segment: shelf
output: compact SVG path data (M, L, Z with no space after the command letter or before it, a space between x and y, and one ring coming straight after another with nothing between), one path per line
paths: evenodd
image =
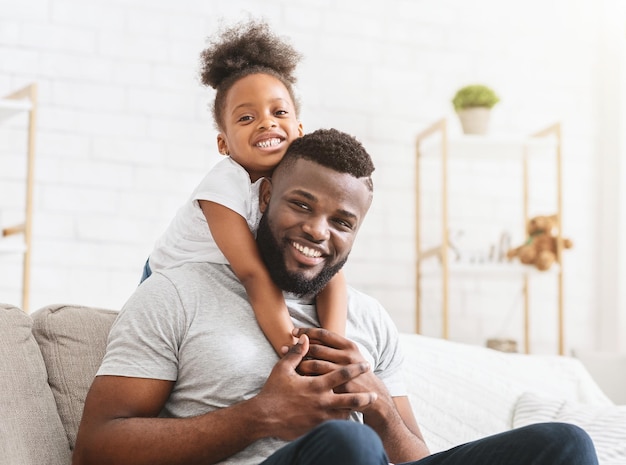
M561 125L556 123L534 134L526 136L499 134L449 136L447 119L440 119L419 133L416 139L416 186L415 190L416 220L416 250L421 256L416 262L416 332L420 334L422 307L421 298L422 294L421 281L424 277L432 277L441 281L441 292L442 338L449 338L449 297L451 277L500 278L515 278L521 280L523 287L523 301L524 345L526 352L530 353L530 334L529 316L530 312L529 285L531 276L556 275L556 290L558 297L558 353L564 355L563 269L557 261L548 271L541 271L532 266L524 265L517 262L455 262L450 255L449 220L451 204L449 197L450 185L450 166L453 162L457 167L467 161L484 161L491 165L500 162L519 164L519 173L522 183L520 215L525 225L529 222L530 160L537 158L555 163L556 211L559 227L562 222L562 182ZM423 195L422 172L440 168L432 165L432 160L441 165L441 172L438 176L440 188L441 232L439 247L424 250L422 242L422 199ZM459 170L462 175L472 176L472 170ZM430 259L433 255L439 259Z
M554 137L522 137L502 134L489 136L471 135L456 136L447 140L447 156L451 159L461 158L466 159L520 160L526 154L531 155L549 153L553 154L558 142ZM442 146L440 138L429 138L420 145L419 155L423 158L434 158L441 155Z
M33 107L32 102L26 100L22 100L8 99L0 99L0 119L6 119L14 115L30 111Z
M24 178L24 183L26 188L25 197L24 216L21 224L3 228L0 235L0 255L23 254L22 285L22 301L21 308L28 313L29 307L30 281L32 230L34 182L35 143L37 104L37 84L33 83L0 98L0 121L7 120L13 116L22 113L28 117L19 124L27 131L27 137L24 155L26 159L26 170Z
M503 263L465 263L451 262L448 266L448 270L451 274L460 275L466 274L471 275L479 274L480 276L491 275L496 275L500 277L516 277L525 276L557 275L559 270L558 264L554 264L549 270L541 271L534 267L521 264L519 262ZM421 276L431 276L439 275L442 271L442 267L438 262L434 265L422 263Z
M26 250L26 245L23 241L19 242L17 241L4 239L0 239L0 255L13 254L23 254Z

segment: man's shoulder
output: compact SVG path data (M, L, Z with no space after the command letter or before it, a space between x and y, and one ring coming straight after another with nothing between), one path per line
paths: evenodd
M227 299L231 299L235 296L245 295L245 290L228 265L203 262L183 263L179 266L155 271L147 280L142 283L135 293L139 295L142 300L161 300L170 302L177 301L192 308L199 303L221 302Z
M384 327L392 327L394 326L388 313L379 300L357 289L348 286L348 319L352 321L355 326L358 327L380 330Z
M177 286L184 283L189 283L221 280L226 279L231 279L234 275L230 266L222 264L205 262L185 262L180 265L160 270L153 274L159 274L166 280Z
M348 286L349 305L367 306L368 308L372 307L376 307L380 310L384 310L380 302L375 298L351 286Z

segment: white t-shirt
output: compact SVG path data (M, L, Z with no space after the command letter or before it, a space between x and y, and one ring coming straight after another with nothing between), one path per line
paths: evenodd
M149 264L152 271L176 266L189 262L203 262L227 264L228 262L213 239L206 220L198 201L203 199L223 205L245 218L252 232L255 233L261 216L259 208L259 189L262 179L252 183L246 170L229 157L217 163L204 178L185 204L180 208L163 235L157 241L149 259Z
M168 380L176 382L160 416L168 417L191 417L226 407L256 395L264 384L278 357L257 323L244 288L227 264L190 263L182 266L157 272L136 289L118 316L110 332L107 350L98 374ZM355 342L374 372L384 383L392 396L407 396L402 370L403 357L396 328L384 308L374 299L348 287L348 313L345 336ZM257 441L222 463L246 465L258 464L286 443L274 438L267 438ZM295 327L320 327L313 299L297 299L286 294L286 302Z

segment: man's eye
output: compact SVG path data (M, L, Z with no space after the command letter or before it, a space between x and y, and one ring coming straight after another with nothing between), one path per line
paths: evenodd
M289 113L285 110L279 110L275 112L275 115L278 116L283 116L288 114Z
M340 219L334 219L335 223L339 225L341 228L345 229L349 229L349 230L353 229L353 227L351 223L347 221Z
M302 202L296 201L292 201L292 205L293 205L299 209L306 210L310 210L309 206L306 204Z

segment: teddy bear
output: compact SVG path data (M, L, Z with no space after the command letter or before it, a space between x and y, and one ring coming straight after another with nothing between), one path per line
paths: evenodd
M507 252L507 257L510 261L516 257L524 264L533 265L539 270L543 271L548 270L557 259L557 242L558 222L557 215L544 215L532 217L528 222L527 227L527 239L526 243L518 247L511 249ZM562 238L562 249L568 249L574 245L570 239Z

